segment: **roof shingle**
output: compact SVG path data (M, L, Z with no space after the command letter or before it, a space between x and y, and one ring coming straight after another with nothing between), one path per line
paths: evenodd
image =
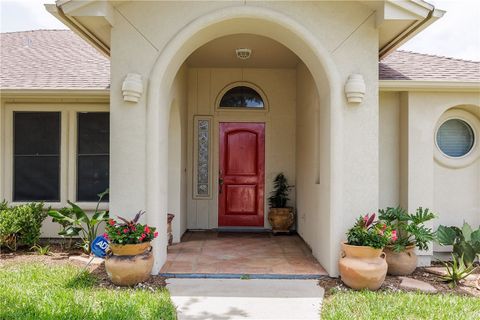
M109 87L110 79L110 61L70 30L36 30L32 31L5 33L0 34L0 88L5 89L105 89Z
M32 31L5 33L0 34L0 88L5 89L108 89L110 82L110 61L70 30L37 30ZM480 81L480 62L462 60L446 57L402 51L395 51L379 63L379 80L386 80L451 81Z
M470 61L446 57L403 51L395 51L388 56L379 63L379 80L407 80L430 81L480 81L480 62Z

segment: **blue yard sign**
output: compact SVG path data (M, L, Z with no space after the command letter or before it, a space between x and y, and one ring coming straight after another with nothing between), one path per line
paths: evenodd
M103 258L106 256L106 251L108 248L108 240L104 237L101 235L95 238L91 245L91 250L94 255L98 257Z

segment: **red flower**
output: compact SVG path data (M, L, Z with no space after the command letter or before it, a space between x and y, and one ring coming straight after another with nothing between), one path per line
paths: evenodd
M398 239L397 235L397 231L395 230L393 230L392 233L392 238L391 236L392 241L396 241Z
M148 234L149 232L150 234L150 230L148 226L145 226L144 231L144 232Z
M143 232L141 236L142 240L146 237L146 236L145 232L144 234Z
M117 234L120 235L121 234L120 231L117 231Z
M132 231L136 231L136 227L133 225L132 224L131 229Z
M113 219L109 219L108 223L112 226L115 225L115 221Z
M138 239L141 243L142 242L144 238L143 239L140 235L140 237L138 237Z
M108 240L108 235L109 234L105 233L104 232L103 237Z
M122 231L126 234L126 232L127 234L129 230L126 228Z
M154 237L155 239L158 235L158 232L154 232Z

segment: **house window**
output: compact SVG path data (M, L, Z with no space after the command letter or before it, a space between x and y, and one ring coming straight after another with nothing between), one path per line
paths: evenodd
M441 124L437 131L436 138L437 145L443 154L450 157L457 158L465 156L472 150L475 141L474 132L471 126L466 121L456 118L454 119L449 119Z
M264 102L261 96L257 91L250 87L246 86L237 86L228 90L222 97L219 106L221 108L245 108L260 109L264 109Z
M77 201L89 202L98 200L98 194L106 190L109 185L109 113L105 112L95 112L83 113L81 112L77 114L77 131L78 129L77 139ZM108 196L102 200L108 201Z
M60 130L61 126L60 117L60 112L14 112L13 117L14 133L13 140L13 201L60 201Z

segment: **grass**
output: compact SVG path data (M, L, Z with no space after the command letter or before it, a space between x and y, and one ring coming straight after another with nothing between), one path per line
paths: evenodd
M352 291L342 292L337 291L325 300L322 310L322 320L334 319L336 320L385 319L406 320L433 319L437 320L448 319L461 319L465 320L474 319L480 319L480 298L450 295L430 295L421 293L409 292L380 292L360 291L356 292Z
M0 319L4 320L11 319L146 319L175 319L175 310L170 300L168 290L158 290L154 292L134 289L115 290L96 287L96 279L90 274L80 268L71 265L55 266L48 266L37 263L12 265L0 268Z

